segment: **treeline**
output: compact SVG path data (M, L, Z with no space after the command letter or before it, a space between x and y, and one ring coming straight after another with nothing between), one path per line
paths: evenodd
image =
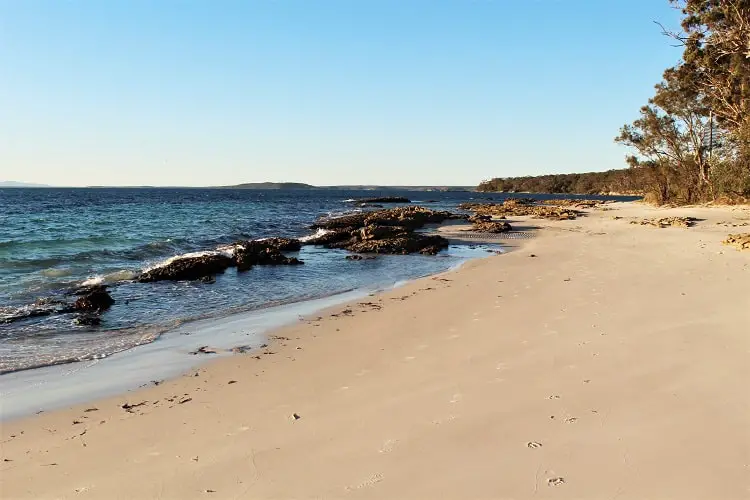
M645 194L647 187L638 169L622 169L603 172L597 172L566 174L555 174L536 176L497 178L482 182L477 188L478 191L489 192L558 193L563 194L606 194L641 195Z
M661 82L656 85L654 96L640 109L639 119L622 127L614 141L629 147L632 153L625 158L631 168L627 170L575 176L545 176L529 178L495 179L481 184L480 189L512 191L547 191L576 193L638 191L645 193L646 199L658 204L670 203L683 204L716 200L745 201L750 200L750 0L669 0L682 11L681 32L674 32L663 29L664 34L683 49L682 59L677 65L664 71Z

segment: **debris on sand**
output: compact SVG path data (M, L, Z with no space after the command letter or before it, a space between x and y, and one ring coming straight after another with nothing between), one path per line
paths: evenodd
M673 227L681 227L686 228L691 227L696 224L697 219L690 217L663 217L665 218L651 219L643 219L631 221L630 224L639 225L649 225L660 228Z
M750 250L750 233L746 233L742 234L730 234L723 242L723 244L737 247L738 250Z

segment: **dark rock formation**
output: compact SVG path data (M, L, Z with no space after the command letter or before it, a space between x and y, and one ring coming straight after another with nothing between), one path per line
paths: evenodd
M27 319L38 317L48 316L57 311L53 308L43 307L27 307L25 308L20 308L9 313L4 313L0 318L0 324L6 324Z
M314 229L327 229L360 228L368 225L391 226L402 226L411 230L417 229L431 223L440 223L450 219L464 218L446 211L437 211L419 206L410 206L353 214L333 218L321 219L310 227Z
M366 260L371 260L376 259L376 255L364 255L355 254L351 255L348 255L344 258L347 260L357 261Z
M343 227L345 228L330 229L325 233L306 240L305 244L312 245L318 245L327 246L350 240L351 240L358 231L353 227Z
M350 228L352 229L364 226L367 218L373 212L360 212L362 213L350 214L337 217L320 219L310 226L313 229L326 229L330 230Z
M82 326L97 326L101 324L101 318L96 315L79 315L74 320L74 324Z
M253 265L298 265L304 263L297 258L284 256L274 240L282 240L279 238L275 239L250 241L237 245L234 256L237 270L241 272L249 270ZM278 245L285 248L300 248L295 245L287 242L294 241L299 244L298 240L288 240Z
M368 240L390 238L402 235L409 231L403 226L389 226L367 225L359 230L359 239L364 240Z
M465 218L445 211L437 211L419 206L409 206L361 213L320 220L314 224L312 228L325 229L329 232L306 241L307 244L323 245L329 248L337 248L359 253L380 253L401 254L416 253L435 254L448 246L448 241L439 236L428 236L414 233L414 230L431 223L440 223L448 219Z
M99 285L80 290L76 293L79 297L72 306L73 310L77 311L92 312L99 313L109 309L114 302L114 300L104 286Z
M487 222L492 221L492 216L490 215L485 215L475 214L467 218L467 221L473 224L476 223Z
M481 221L479 222L475 222L473 225L472 231L487 233L501 233L513 230L511 226L508 222L502 221Z
M440 236L435 235L431 236L427 236L415 233L406 233L405 235L382 239L374 239L356 242L346 246L344 248L352 252L361 253L397 254L421 253L432 255L436 254L441 250L448 247L448 240Z
M411 203L411 200L405 197L391 196L384 197L379 197L363 198L355 200L355 202L360 203Z
M299 251L302 245L299 239L294 239L278 237L274 237L261 240L255 240L258 242L268 246L269 247L274 248L282 252L288 251L292 252Z
M167 264L148 271L135 278L139 282L151 282L167 280L177 281L186 280L196 280L208 276L212 276L223 272L229 267L234 265L234 260L226 255L217 253L215 254L209 254L193 257L178 257Z

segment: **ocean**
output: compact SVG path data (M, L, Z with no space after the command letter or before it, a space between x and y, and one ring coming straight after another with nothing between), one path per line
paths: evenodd
M375 196L403 196L430 208L455 211L458 203L480 199L501 200L507 196L499 193L370 191L117 188L67 188L33 189L0 189L0 373L83 360L99 359L142 344L157 341L162 334L187 322L324 297L359 289L381 289L406 280L444 271L473 256L486 255L486 249L454 245L438 255L381 256L374 260L346 261L346 252L305 245L295 256L306 263L302 266L257 266L243 274L231 269L217 277L215 283L191 282L134 283L131 278L173 256L213 249L235 241L275 236L302 237L312 233L308 226L320 216L331 216L359 210L350 200ZM47 301L64 298L77 286L98 283L108 284L115 304L102 315L100 326L77 325L73 314L54 314L13 321L9 320L40 307Z

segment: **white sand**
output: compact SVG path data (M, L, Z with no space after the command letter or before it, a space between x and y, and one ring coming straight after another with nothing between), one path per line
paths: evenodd
M529 221L544 227L533 240L518 240L516 251L467 264L459 271L417 281L397 290L324 313L322 319L284 329L263 355L238 355L219 360L188 376L124 396L11 422L2 426L1 498L315 498L462 499L540 498L577 499L750 499L750 254L720 245L726 234L743 230L716 225L716 221L750 221L749 208L691 208L663 210L621 203L612 211L589 211L589 217L565 222ZM627 217L686 214L705 219L690 229L633 226ZM120 405L143 403L127 412Z

